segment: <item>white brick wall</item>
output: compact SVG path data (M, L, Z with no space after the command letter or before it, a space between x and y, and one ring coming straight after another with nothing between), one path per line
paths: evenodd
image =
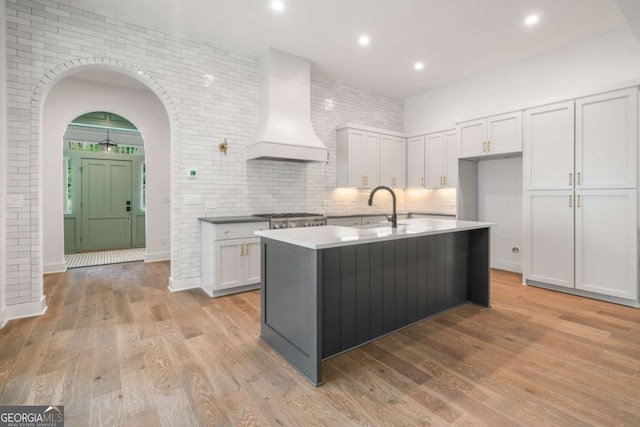
M256 130L258 101L257 58L162 30L142 27L127 19L71 7L69 1L25 0L7 0L7 58L8 128L6 172L8 194L24 194L24 207L7 209L6 305L35 301L42 295L39 198L40 186L39 107L48 84L64 69L85 63L106 61L128 72L140 71L159 94L166 94L165 104L172 122L172 277L179 281L199 276L199 217L299 210L337 212L366 210L367 192L355 190L346 193L335 189L335 125L352 122L399 131L403 128L403 102L358 90L324 76L312 75L312 121L318 135L332 152L329 164L304 164L260 160L247 163L245 148ZM451 199L425 192L413 195L399 192L400 208L410 206L415 210L435 209L446 210ZM201 205L182 205L184 195L201 194ZM226 137L230 145L226 155L217 152L217 144ZM198 179L192 180L185 175L188 168L198 168ZM333 99L334 110L324 110L324 99ZM213 75L213 82L208 82L206 75Z

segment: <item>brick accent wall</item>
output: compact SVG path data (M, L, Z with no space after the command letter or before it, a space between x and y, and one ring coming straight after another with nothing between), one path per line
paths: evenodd
M160 29L143 27L125 18L73 7L66 0L7 0L7 57L8 129L6 170L8 195L23 195L25 204L18 208L7 208L6 305L19 304L38 300L42 295L40 183L42 179L40 162L58 160L42 159L39 136L41 122L40 109L47 91L59 77L75 67L106 64L145 81L166 105L172 126L171 167L172 191L172 279L181 281L200 276L198 217L220 215L239 215L262 212L293 211L357 212L366 210L367 192L356 190L346 192L335 189L335 126L346 121L398 131L403 131L403 102L352 88L330 77L312 75L311 120L318 135L330 150L330 162L326 164L303 164L262 160L247 162L245 148L256 130L258 110L258 58ZM436 197L431 191L407 196L400 190L400 208L407 206L450 211L450 197ZM201 195L201 203L185 205L182 200L189 195ZM226 155L217 152L217 145L225 137L230 145ZM186 172L190 168L198 169L198 179L189 179ZM333 100L333 110L325 109L325 99Z

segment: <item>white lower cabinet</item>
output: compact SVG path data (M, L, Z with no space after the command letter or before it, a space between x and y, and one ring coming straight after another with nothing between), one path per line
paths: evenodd
M632 300L637 298L638 283L637 278L637 237L638 233L637 212L637 190L582 190L576 192L575 224L576 234L576 289Z
M525 191L525 253L524 280L569 288L636 302L638 296L638 249L637 190L582 190L578 191L550 190L548 191Z
M219 296L256 287L261 281L261 256L260 239L253 235L254 231L269 228L269 223L249 223L215 224L201 222L201 286L210 296Z
M219 290L232 288L259 283L261 279L260 270L260 238L252 238L246 239L216 241L214 252L215 271L214 290Z
M574 288L574 224L573 191L559 191L525 191L524 221L525 225L525 246L526 250L524 268L524 279L570 288Z

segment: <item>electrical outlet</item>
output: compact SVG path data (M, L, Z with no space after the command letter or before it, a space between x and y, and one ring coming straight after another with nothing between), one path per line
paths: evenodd
M323 205L324 207L328 207L330 204L329 200L323 200Z

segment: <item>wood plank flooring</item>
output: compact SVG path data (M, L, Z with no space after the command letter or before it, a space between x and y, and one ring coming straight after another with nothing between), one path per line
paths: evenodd
M521 276L501 271L492 271L492 309L466 305L420 323L323 363L324 385L315 389L259 339L259 291L212 299L199 290L171 293L167 291L168 263L132 263L70 270L65 273L44 276L49 309L43 316L9 322L0 332L0 404L65 404L66 426L127 426L378 425L534 425L539 426L640 425L640 310L520 285Z

